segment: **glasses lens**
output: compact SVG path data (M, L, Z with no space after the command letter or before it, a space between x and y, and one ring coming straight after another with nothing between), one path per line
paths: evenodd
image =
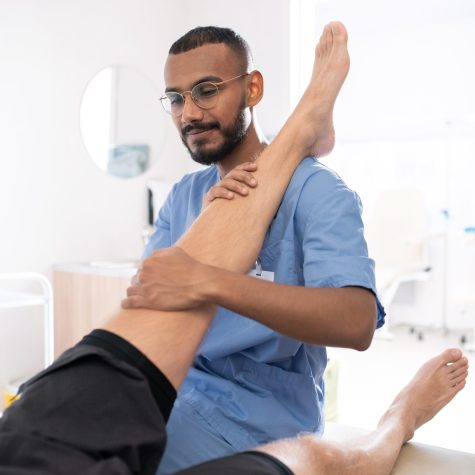
M210 82L204 82L195 86L192 90L192 97L194 102L200 107L204 109L211 108L216 104L218 95L218 87L214 84Z
M168 92L163 96L161 98L161 102L163 107L166 112L175 116L180 115L183 109L183 97L180 93L172 92Z

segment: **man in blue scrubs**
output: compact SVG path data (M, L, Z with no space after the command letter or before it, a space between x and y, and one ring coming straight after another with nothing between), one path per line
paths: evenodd
M307 157L296 170L266 237L252 276L233 274L212 284L203 281L200 297L221 306L180 391L167 427L169 442L158 473L166 474L206 460L244 450L275 439L294 436L300 432L323 432L322 409L324 397L323 374L327 360L325 345L365 350L369 346L375 328L383 324L385 314L375 296L374 262L368 258L361 217L361 204L358 195L348 188L338 175L311 157ZM249 47L241 37L227 28L201 27L190 31L172 45L165 67L166 90L162 100L193 160L210 167L187 175L174 186L159 214L155 232L144 254L144 259L154 251L174 244L213 199L233 199L234 194L246 195L251 187L259 186L251 173L257 169L253 161L268 144L256 120L254 109L263 96L263 76L253 68ZM173 278L186 284L193 276L185 269Z

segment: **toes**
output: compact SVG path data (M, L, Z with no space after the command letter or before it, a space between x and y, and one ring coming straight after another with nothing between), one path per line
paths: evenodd
M330 25L326 25L322 33L318 46L320 50L320 54L324 56L328 53L331 40L331 30L329 26Z
M325 26L317 46L317 57L326 56L331 53L334 43L346 43L348 37L346 29L342 23L338 22L331 22Z
M330 23L331 32L332 32L334 38L338 41L342 41L346 42L348 38L348 36L347 31L345 27L341 22L335 21Z
M468 373L467 367L463 367L455 371L449 375L449 379L450 383L454 383L456 384L467 377Z
M447 366L449 373L452 373L462 368L466 369L468 366L468 361L466 357L462 357L453 363Z
M318 46L323 47L326 42L328 26L325 26L320 37L318 44Z
M446 350L440 354L438 358L440 359L442 364L447 364L454 363L459 360L462 356L462 354L461 350L455 348L451 348Z
M459 381L460 382L454 383L453 389L455 392L456 393L463 389L465 387L466 383L466 379L464 378Z
M328 48L330 46L332 42L333 36L331 25L332 24L327 24L325 27L325 44Z

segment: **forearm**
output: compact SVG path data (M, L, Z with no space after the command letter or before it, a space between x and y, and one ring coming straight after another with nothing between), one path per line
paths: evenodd
M299 340L318 345L353 348L359 350L364 350L369 346L375 329L377 310L374 295L368 290L357 287L331 288L307 288L275 283L251 277L215 269L213 279L201 290L202 296L210 302L251 318L281 333Z

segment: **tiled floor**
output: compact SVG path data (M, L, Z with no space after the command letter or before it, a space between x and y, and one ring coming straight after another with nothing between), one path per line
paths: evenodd
M329 356L339 361L338 398L338 422L357 427L371 429L375 427L379 418L397 393L412 376L423 362L446 348L460 346L460 332L444 332L440 330L427 330L421 342L414 334L410 334L408 327L400 326L390 329L395 337L389 341L375 338L370 349L365 352L337 349L329 349ZM475 353L466 352L472 370L463 391L431 421L421 428L414 437L415 441L467 452L475 453Z

